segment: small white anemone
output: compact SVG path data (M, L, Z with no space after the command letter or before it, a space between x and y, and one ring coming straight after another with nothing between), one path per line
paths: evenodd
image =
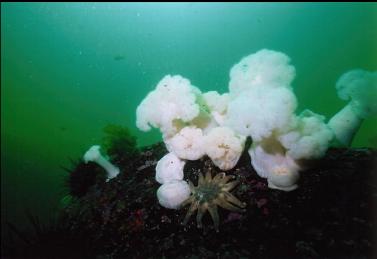
M100 146L98 145L94 145L85 153L83 158L85 163L92 162L96 163L105 169L107 173L107 178L108 180L113 178L117 176L120 172L119 168L110 163L106 158L101 155L100 150Z
M282 152L275 150L274 151L268 150L269 147L265 148L269 151L267 151L260 145L253 145L249 150L249 154L251 158L251 162L253 167L256 171L258 175L268 180L268 187L285 191L291 191L297 188L297 182L299 177L299 173L300 168L297 163L293 159Z
M272 170L268 178L267 179L269 188L274 189L276 189L286 191L290 191L294 190L299 186L295 183L298 181L299 177L298 169L296 170L292 170L292 168L288 168L285 166L278 166L273 169Z
M205 139L204 143L205 153L210 157L214 164L222 170L229 170L233 168L237 163L243 151L245 141L246 137L238 135L231 129L227 127L216 127L209 132Z
M157 191L157 197L160 204L162 206L169 209L179 209L180 205L187 199L188 199L191 193L190 188L186 181L180 180L175 180L161 185Z
M156 181L162 184L170 182L176 180L182 180L184 175L183 170L185 163L186 162L180 159L173 153L168 153L163 157L159 160L156 166Z
M172 152L182 159L192 160L196 160L200 158L204 155L203 134L202 129L191 126L187 126L180 130L177 134L170 138L164 139L167 149Z

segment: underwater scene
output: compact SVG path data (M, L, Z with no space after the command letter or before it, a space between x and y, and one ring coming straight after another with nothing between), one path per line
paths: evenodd
M310 258L377 258L377 3L139 3L1 3L1 258Z

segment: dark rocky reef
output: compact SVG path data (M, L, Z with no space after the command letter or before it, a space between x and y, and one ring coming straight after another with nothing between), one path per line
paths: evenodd
M154 180L156 162L167 152L161 143L143 149L130 160L119 176L107 182L98 182L91 187L85 195L75 199L60 212L64 216L66 231L85 237L85 250L80 252L80 258L318 258L376 258L377 194L377 151L369 149L330 149L324 158L311 166L308 170L302 171L298 189L289 193L267 188L266 180L259 177L252 168L246 151L237 166L226 174L234 174L241 183L231 192L240 200L247 203L246 212L240 214L219 208L220 219L219 232L215 231L211 218L208 213L203 217L203 229L197 229L195 216L184 227L182 223L188 208L173 210L162 208L156 199L156 191L160 185ZM205 172L212 162L206 157L200 160L187 162L184 170L186 179L196 183L199 172ZM75 252L73 251L67 258L75 258ZM68 243L65 247L66 252L71 248Z

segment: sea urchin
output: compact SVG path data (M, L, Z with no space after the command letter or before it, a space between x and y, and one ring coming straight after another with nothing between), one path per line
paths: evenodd
M199 173L198 186L194 186L190 180L189 184L192 195L187 200L182 203L181 207L191 204L185 217L183 223L185 226L193 213L198 210L196 219L198 228L202 228L202 218L205 212L208 210L213 220L216 231L218 231L219 223L219 217L217 207L218 206L232 211L243 212L246 205L247 204L240 201L233 195L229 192L238 184L237 180L228 182L236 177L232 175L227 175L223 172L216 175L213 178L209 169L204 178L201 173Z

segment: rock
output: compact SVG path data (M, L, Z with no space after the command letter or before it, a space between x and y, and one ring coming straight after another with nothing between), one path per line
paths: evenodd
M252 168L248 158L244 155L235 168L226 173L238 176L240 183L233 192L241 201L247 202L246 213L237 214L220 208L219 213L220 220L219 233L214 230L212 221L208 213L203 218L204 229L197 229L194 215L185 227L181 224L188 208L177 210L165 209L158 204L156 194L159 184L154 180L155 168L149 161L158 161L167 151L159 144L147 148L140 153L115 181L97 185L89 191L86 195L65 207L63 212L80 233L86 233L86 238L92 241L92 247L87 248L104 258L109 254L114 258L278 258L366 258L372 255L373 232L376 228L377 192L375 177L377 151L370 149L355 150L349 149L330 149L325 157L316 163L315 167L302 172L297 191L287 192L268 189L266 180L259 177ZM185 179L196 183L199 171L204 172L211 162L207 157L197 161L187 161L184 169Z

